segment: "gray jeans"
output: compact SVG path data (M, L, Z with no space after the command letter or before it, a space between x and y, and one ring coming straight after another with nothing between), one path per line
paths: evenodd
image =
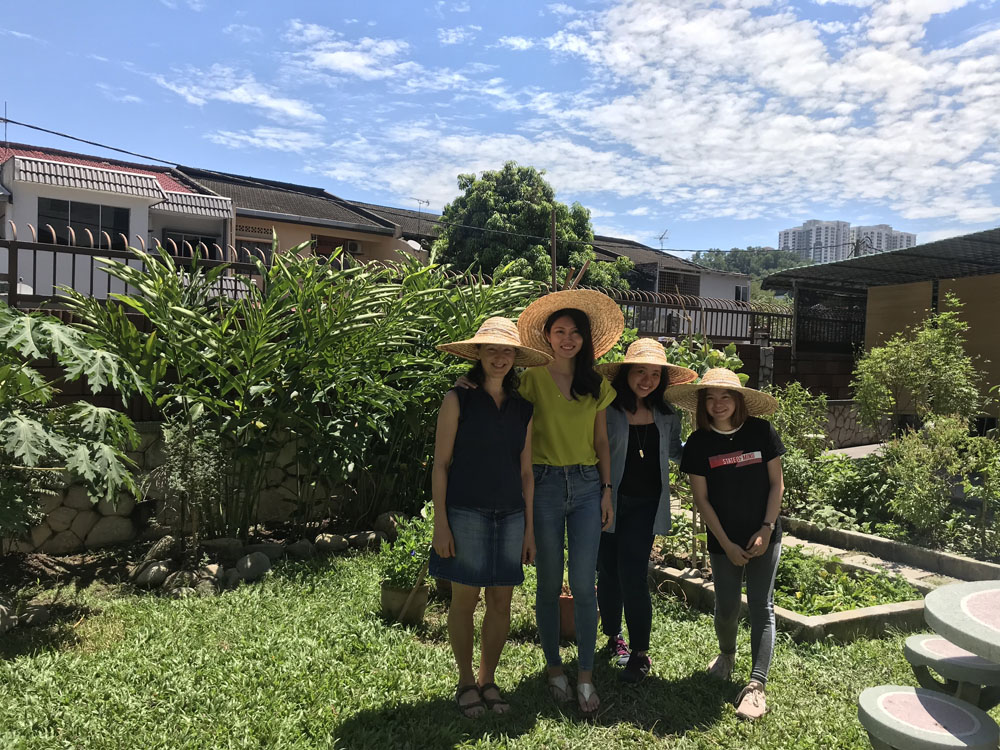
M751 628L752 679L766 684L775 642L775 620L773 606L773 589L782 544L778 542L771 545L763 555L753 558L743 567L731 563L725 553L710 553L716 598L715 607L715 627L719 643L720 653L735 654L737 642L737 629L741 606L741 590L745 572Z

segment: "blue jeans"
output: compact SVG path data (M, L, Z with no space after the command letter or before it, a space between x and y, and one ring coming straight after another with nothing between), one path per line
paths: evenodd
M569 583L574 599L574 619L578 649L578 668L586 672L593 669L597 632L597 608L595 590L596 566L601 533L600 480L596 466L577 465L562 467L534 464L534 525L537 575L536 616L540 640L548 667L562 664L559 649L559 597L563 581L564 539L568 548Z

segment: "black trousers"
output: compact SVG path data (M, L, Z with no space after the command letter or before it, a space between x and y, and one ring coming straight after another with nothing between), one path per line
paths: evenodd
M635 651L648 651L652 617L651 598L647 580L649 558L654 539L653 525L658 505L658 497L642 498L619 495L616 512L615 533L601 533L598 561L597 596L604 634L610 638L621 632L622 614L624 610L630 648Z

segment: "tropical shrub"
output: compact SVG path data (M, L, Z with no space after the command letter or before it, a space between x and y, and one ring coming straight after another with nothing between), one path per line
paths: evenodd
M133 369L113 353L98 346L82 332L50 316L13 310L0 302L0 536L16 535L38 519L38 495L64 482L64 473L85 486L94 502L105 500L116 502L121 490L134 490L133 465L125 454L139 442L131 421L120 412L81 401L66 405L57 403L58 381L47 380L33 363L51 358L62 369L65 381L85 380L93 395L111 387L126 397L141 386Z
M226 267L179 266L165 251L155 258L136 252L141 268L108 260L106 272L140 292L142 296L112 295L117 304L104 304L70 291L70 304L94 338L135 363L155 404L179 430L194 425L216 437L224 472L214 512L202 514L205 533L246 536L255 519L265 476L285 446L293 443L300 472L298 503L305 506L334 492L346 500L345 512L356 517L376 512L379 507L418 508L428 485L434 411L460 370L456 360L434 350L433 344L470 336L487 316L501 314L513 316L536 291L538 285L515 278L496 284L415 262L348 267L310 255L307 243L275 256L270 268L257 263L258 279L226 278L242 292L236 299L218 296ZM125 313L126 309L146 322L139 327Z
M946 312L933 312L914 327L894 336L881 346L870 349L858 361L851 384L861 420L877 431L883 441L900 425L900 418L905 414L914 414L921 420L932 414L959 415L967 422L977 414L983 403L977 387L981 375L963 346L968 326L959 316L962 304L955 295L946 295Z
M799 450L809 458L816 458L831 444L826 434L828 417L826 396L812 394L798 382L792 382L784 386L768 386L764 390L776 398L779 404L778 410L773 414L766 417L774 426L776 431L787 448Z
M709 338L703 334L697 334L674 340L666 347L668 361L673 364L683 366L693 370L701 377L708 369L722 367L736 371L741 381L744 385L750 377L746 374L737 372L744 366L737 354L737 348L734 343L730 343L723 349L719 349L713 346Z

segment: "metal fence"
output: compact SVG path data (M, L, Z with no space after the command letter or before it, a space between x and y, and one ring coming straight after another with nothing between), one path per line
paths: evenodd
M122 234L114 240L105 232L96 243L92 234L85 230L87 244L77 244L78 238L73 230L69 230L69 244L39 241L39 233L33 225L28 225L31 241L19 240L16 224L8 222L11 238L0 238L0 295L9 306L33 310L43 305L59 304L60 288L67 287L98 299L107 299L113 294L133 294L138 291L104 272L102 259L112 259L140 269L144 264L157 261L159 253L146 253L145 241L137 235L138 245L145 257L137 257L135 253L113 248L127 246L129 240ZM180 247L170 239L164 247L157 240L156 245L165 249L178 265L189 266L197 262L198 267L206 269L222 265L228 266L216 283L219 295L235 298L247 295L247 279L259 274L254 255L267 264L268 258L258 250L243 248L197 245L184 242ZM43 229L42 239L49 233L55 238L55 231L47 224Z
M597 288L621 304L626 320L626 326L637 329L639 336L658 337L673 337L698 334L703 334L716 343L768 343L774 345L791 345L793 316L790 308L779 305L633 290Z

